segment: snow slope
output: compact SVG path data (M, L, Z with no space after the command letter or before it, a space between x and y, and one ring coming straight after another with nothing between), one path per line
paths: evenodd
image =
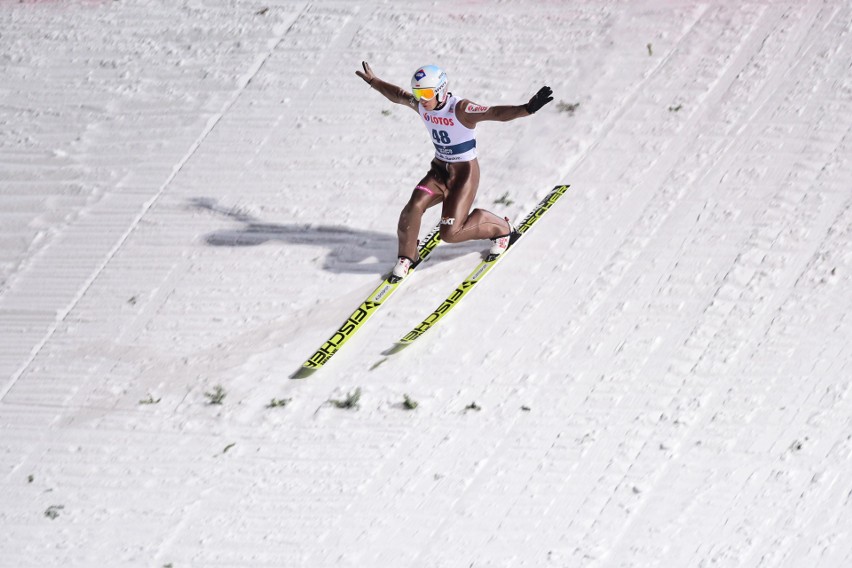
M845 0L444 2L167 0L27 2L0 2L0 567L66 566L651 567L842 567L852 565L852 139L852 4ZM435 61L447 67L453 92L484 104L518 104L548 83L557 99L532 118L478 127L483 174L478 205L518 218L555 184L571 183L572 189L458 310L407 351L388 359L381 353L432 310L478 260L484 244L445 245L342 352L309 381L287 379L374 287L394 261L396 215L430 159L430 142L414 114L389 104L353 74L366 59L381 77L404 86L416 66ZM359 406L348 410L329 404L361 388Z

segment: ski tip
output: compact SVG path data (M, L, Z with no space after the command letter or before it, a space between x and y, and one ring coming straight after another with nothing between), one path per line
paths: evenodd
M406 348L410 343L405 343L397 342L394 346L381 353L384 355L393 355L398 353Z
M317 370L316 368L301 367L301 368L290 376L290 379L302 379L307 378L313 375Z

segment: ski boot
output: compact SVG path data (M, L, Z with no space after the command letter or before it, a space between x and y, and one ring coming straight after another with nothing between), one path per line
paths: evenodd
M494 260L504 252L516 241L519 234L508 218L505 218L509 226L509 233L501 236L490 239L492 244L488 256L489 261Z
M413 260L407 257L400 256L397 262L392 271L390 279L394 282L402 280L408 273L412 264L413 264Z

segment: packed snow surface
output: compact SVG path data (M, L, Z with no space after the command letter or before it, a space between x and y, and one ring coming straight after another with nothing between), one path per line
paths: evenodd
M222 0L0 1L0 567L94 567L852 567L852 4L848 0L344 1ZM554 185L571 184L569 192L445 320L401 354L383 354L442 300L478 262L488 243L444 244L326 367L305 381L288 378L377 285L396 260L396 217L434 153L417 115L384 99L354 74L365 59L384 80L404 86L418 66L437 62L449 73L451 92L483 105L522 104L543 85L552 86L556 100L532 117L477 127L482 179L476 205L518 220ZM423 233L438 220L438 209L427 212Z

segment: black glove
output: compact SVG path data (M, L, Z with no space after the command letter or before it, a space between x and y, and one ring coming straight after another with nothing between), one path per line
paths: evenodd
M532 115L545 105L553 100L551 87L544 86L524 105L525 109Z

